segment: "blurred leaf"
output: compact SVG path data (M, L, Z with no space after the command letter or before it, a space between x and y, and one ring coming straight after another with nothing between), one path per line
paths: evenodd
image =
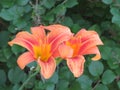
M93 25L88 29L91 30L95 30L100 36L102 32L101 33L100 26L97 24Z
M11 83L16 84L20 82L25 80L26 79L26 75L22 70L21 72L20 68L16 67L17 68L10 69L8 73L8 79L9 79Z
M26 20L25 20L21 18L17 19L16 19L13 21L13 25L17 27L18 31L20 29L23 29L27 24Z
M0 13L0 17L8 21L14 20L22 16L23 16L24 11L25 11L23 7L18 6L14 6L8 9L2 9Z
M20 5L25 5L31 0L16 0L17 4Z
M56 71L53 76L49 79L48 78L47 82L56 84L58 81L58 73Z
M4 56L3 52L4 51L0 50L0 62L6 62L7 60Z
M49 9L53 7L55 3L55 0L44 0L43 2L45 3L43 3L45 7Z
M9 38L9 32L7 31L1 31L0 34L0 47L4 47L7 46Z
M12 48L12 52L16 55L17 55L25 50L23 47L17 45L13 45Z
M72 28L72 32L75 33L76 33L80 30L80 26L77 24L73 24Z
M80 87L81 89L79 82L75 81L70 85L70 86L68 90L81 90ZM83 89L82 88L82 90L83 90Z
M92 61L89 66L88 68L90 73L92 74L90 75L97 76L101 75L104 69L104 68L103 64L99 61Z
M11 47L5 47L7 48L3 48L3 53L7 60L8 59L9 59L12 54L12 52L10 48Z
M70 27L73 25L73 22L71 18L69 17L65 17L62 23L63 24Z
M120 88L120 81L118 81L117 83L119 90Z
M105 47L101 47L100 49L102 57L104 60L109 60L111 57L111 52L112 48L108 46L103 46Z
M47 84L46 90L55 90L54 87L55 89L55 85L53 84Z
M77 0L66 0L65 5L67 8L71 8L76 5L78 4Z
M4 72L5 71L0 69L0 85L5 85L6 80L7 78L6 77L6 73Z
M0 0L0 4L4 7L2 8L8 8L14 5L15 1L16 0L6 0L8 1L4 0Z
M13 90L19 90L20 86L19 84L15 84L12 89Z
M68 88L69 82L65 80L59 80L58 84L57 85L57 90L66 90Z
M114 23L120 26L120 18L119 20L120 16L120 15L116 14L117 15L114 15L112 19L112 23Z
M97 90L109 90L107 86L102 84L101 84L97 85L98 86L94 89Z
M115 78L116 77L114 73L110 70L106 70L103 74L102 79L102 83L105 84L110 84Z
M106 4L110 4L114 1L112 0L102 0L102 2L104 2Z
M75 80L78 81L81 87L81 90L91 90L92 81L87 75L83 75L81 76L77 79Z
M68 68L69 67L65 66L61 68L60 69L59 74L59 78L62 79L67 80L65 81L69 81L73 79L73 75L72 74ZM64 72L64 73L63 74L63 72Z

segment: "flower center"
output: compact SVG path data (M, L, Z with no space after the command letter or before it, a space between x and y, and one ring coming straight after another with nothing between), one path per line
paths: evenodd
M51 46L48 44L43 44L39 46L34 46L33 49L34 53L34 57L38 60L39 59L45 62L48 60L51 55L50 50L51 50Z
M70 46L74 51L73 53L73 57L77 56L79 52L81 45L80 39L76 38L72 38L72 39L66 42L66 45Z

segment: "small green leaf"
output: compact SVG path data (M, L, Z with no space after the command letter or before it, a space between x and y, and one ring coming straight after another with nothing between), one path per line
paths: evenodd
M6 75L3 69L2 71L0 68L0 85L4 85L6 81Z
M97 85L98 86L94 89L97 90L109 90L107 86L102 84L101 84Z
M9 36L9 32L7 31L1 31L0 34L0 47L4 47L8 45Z
M119 90L120 88L120 81L118 81L117 83Z
M63 24L70 27L73 26L73 22L71 18L69 17L65 17L62 23Z
M20 68L16 67L17 68L10 69L8 73L8 79L9 79L11 83L15 84L25 80L26 79L26 75L22 70L21 72Z
M55 89L55 85L53 84L47 84L46 90L55 90L54 87Z
M11 47L7 47L3 49L3 53L7 60L8 59L9 59L12 54L12 52L10 48Z
M90 73L92 74L90 75L97 76L101 75L104 69L104 68L103 64L99 61L92 61L89 66L88 68Z
M106 70L103 74L102 79L102 83L105 84L110 84L115 78L115 74L110 70Z
M8 8L14 5L15 1L16 0L6 0L8 1L4 0L0 0L0 6L1 4L3 8Z
M44 6L49 9L53 7L55 3L55 0L45 0L44 2Z
M83 75L81 76L77 79L75 80L78 81L81 87L81 90L91 90L92 81L87 75Z
M68 8L71 8L76 5L78 4L77 0L68 0L65 2L65 6Z
M25 50L23 47L17 45L13 45L12 48L12 52L16 55L17 55Z
M112 0L102 0L103 3L108 4L110 4L114 1Z
M20 86L19 84L15 84L12 89L13 90L19 90Z
M56 71L53 76L49 79L48 78L47 82L56 84L58 81L58 73Z
M79 82L75 81L70 85L70 86L68 90L84 90L82 89L81 88ZM88 89L87 88L87 90L88 90Z
M16 0L16 2L18 5L22 5L22 6L27 4L30 0Z
M88 29L90 30L94 30L98 32L100 36L102 32L100 29L100 26L97 24L95 24L93 25Z
M118 25L119 27L120 25L120 18L119 20L120 16L119 14L115 14L117 15L114 15L112 19L112 23L114 23Z
M65 80L60 80L57 85L57 90L66 90L68 88L69 82Z
M101 54L103 55L101 55L104 60L109 60L111 57L111 52L112 48L107 46L103 46L105 47L100 48Z

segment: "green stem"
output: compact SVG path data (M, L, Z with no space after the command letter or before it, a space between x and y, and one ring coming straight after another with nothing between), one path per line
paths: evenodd
M23 90L23 88L24 88L27 83L28 85L28 83L31 79L33 76L34 78L35 74L36 76L39 71L39 67L37 66L34 73L30 75L29 76L26 80L18 90Z

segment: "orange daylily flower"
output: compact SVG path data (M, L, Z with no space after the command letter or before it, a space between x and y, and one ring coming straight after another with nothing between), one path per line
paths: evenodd
M82 75L84 70L84 66L85 60L84 55L91 54L95 54L97 55L93 57L92 60L99 60L101 57L99 50L97 46L98 45L103 45L103 44L98 35L97 32L93 31L88 31L84 29L81 29L78 33L69 40L64 42L64 43L59 46L60 54L60 56L66 60L67 60L67 64L69 68L75 77L78 77Z
M59 45L60 44L64 41L68 40L73 35L70 31L70 29L64 26L57 24L56 25L52 25L46 26L41 25L36 27L32 27L31 29L31 33L29 33L25 31L20 32L16 35L15 39L14 39L11 41L7 43L11 46L14 44L20 45L21 46L27 49L28 51L24 53L18 58L17 62L20 68L22 69L26 68L24 67L31 62L35 61L39 64L41 69L40 71L42 76L46 79L50 78L53 74L55 70L56 66L55 58L59 55L56 52L56 50L59 51L57 50ZM46 35L46 31L48 32Z

